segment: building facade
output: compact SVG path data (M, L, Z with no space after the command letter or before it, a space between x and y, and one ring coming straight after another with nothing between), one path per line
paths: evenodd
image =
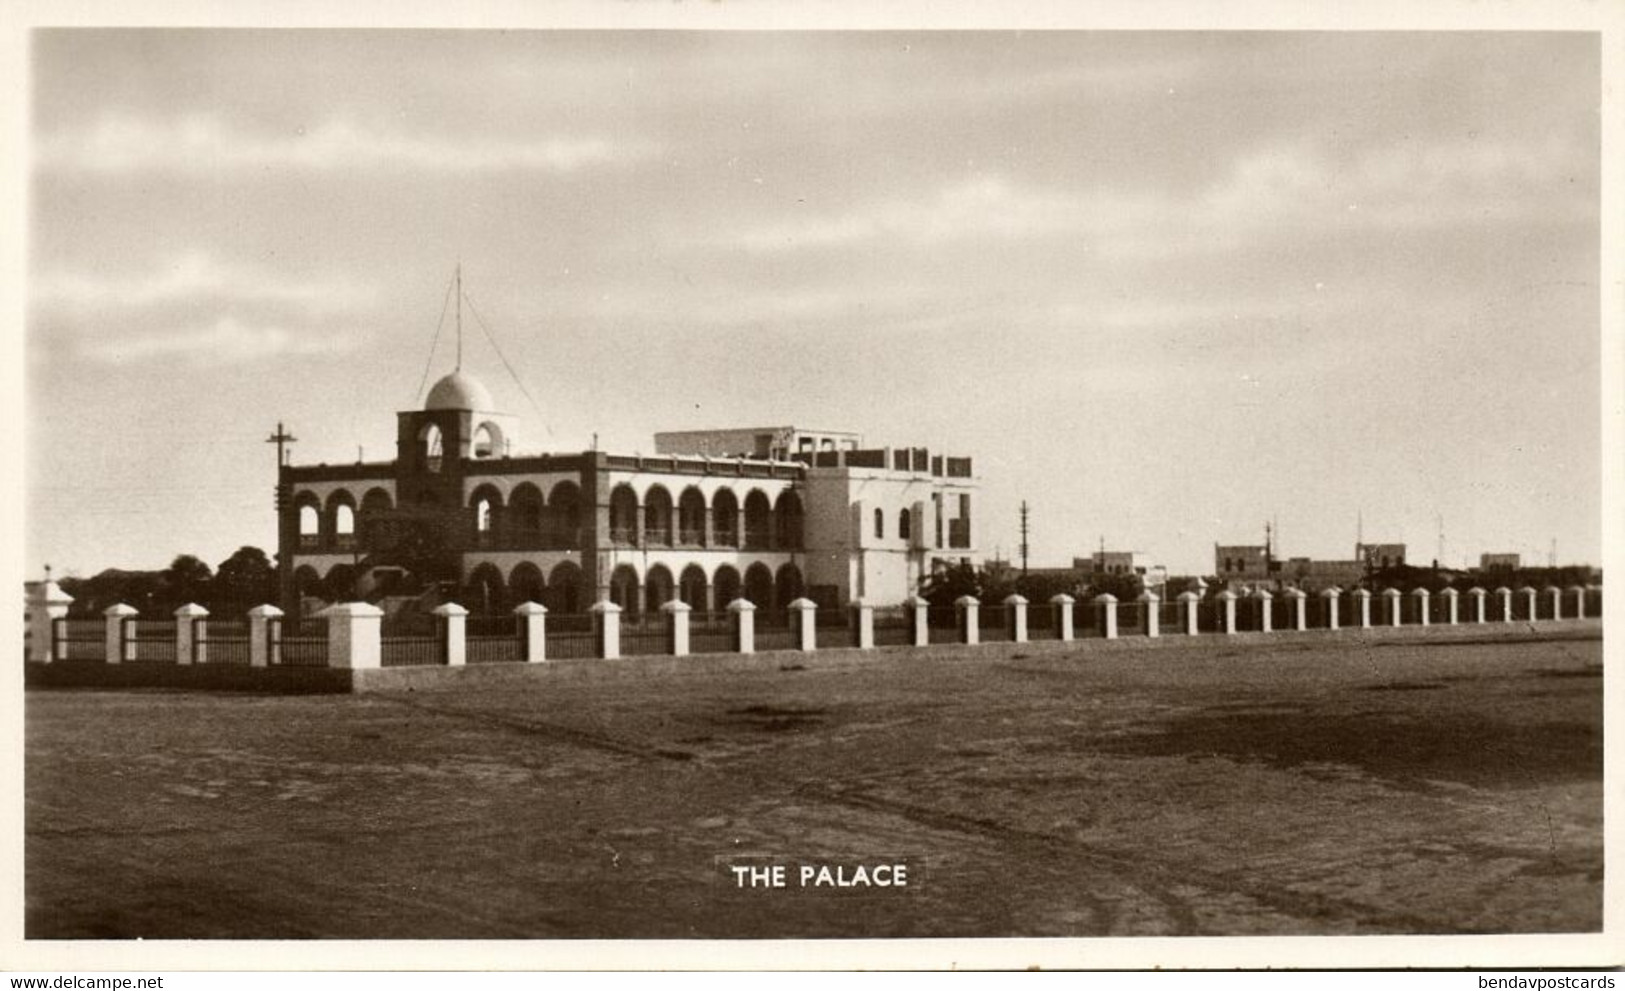
M969 458L944 458L920 449L861 449L858 434L773 428L661 434L653 456L606 453L515 455L517 419L494 411L487 391L472 377L457 371L434 384L424 408L397 414L397 453L393 462L279 467L279 538L283 607L291 612L315 588L331 597L366 594L394 574L410 572L459 586L462 603L477 613L500 614L519 601L536 600L558 613L575 614L606 597L636 616L678 597L695 609L711 612L742 596L763 609L777 609L802 596L833 607L859 597L880 605L898 604L939 566L977 558L973 511L979 489ZM711 449L756 449L765 434L767 454L715 455Z

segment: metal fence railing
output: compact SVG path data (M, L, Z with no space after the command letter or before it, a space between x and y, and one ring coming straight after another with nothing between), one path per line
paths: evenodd
M594 618L591 614L549 614L546 618L546 654L551 659L572 659L591 658L597 656L593 622Z
M172 663L176 662L176 629L174 620L145 620L130 618L122 622L122 636L126 650L125 657L136 662L146 661Z
M249 665L250 661L250 630L247 620L194 619L192 631L192 661L196 663Z
M914 615L915 610L909 606L892 609L877 608L874 612L873 619L874 642L876 646L887 646L908 645L913 643Z
M465 662L470 663L513 662L525 660L527 647L526 638L526 624L520 616L468 616L465 620Z
M58 661L106 661L106 622L101 619L78 619L62 617L54 620L52 624L52 657Z

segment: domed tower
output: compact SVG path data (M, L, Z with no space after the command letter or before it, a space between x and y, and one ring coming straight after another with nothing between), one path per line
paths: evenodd
M439 379L430 390L423 410L398 412L398 475L404 502L455 506L461 503L461 481L468 472L476 470L479 461L506 457L510 452L518 420L513 416L496 412L489 391L476 379L459 369Z

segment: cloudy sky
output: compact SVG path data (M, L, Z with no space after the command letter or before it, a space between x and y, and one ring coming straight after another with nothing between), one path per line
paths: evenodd
M27 570L159 566L183 551L216 563L241 544L274 545L272 428L287 422L298 463L392 457L395 411L416 406L422 377L451 369L447 337L429 354L453 266L525 387L465 318L465 363L523 423L521 450L651 450L655 430L778 423L860 431L871 444L924 445L977 459L985 548L1015 552L1019 501L1032 505L1034 564L1059 564L1097 544L1142 550L1179 571L1210 570L1213 542L1257 542L1275 517L1285 553L1348 557L1362 513L1366 538L1409 541L1413 560L1433 557L1442 516L1448 563L1487 549L1599 562L1599 51L1595 36L1567 33L567 32L69 31L34 35L27 355Z

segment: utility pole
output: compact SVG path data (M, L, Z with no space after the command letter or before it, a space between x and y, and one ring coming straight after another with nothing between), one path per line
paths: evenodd
M1029 511L1027 503L1024 499L1020 506L1020 530L1021 540L1020 547L1022 576L1026 578L1028 570L1029 546Z
M267 438L267 443L275 443L277 447L277 459L279 468L286 464L285 445L296 441L298 439L287 432L282 422L278 421L276 432Z

